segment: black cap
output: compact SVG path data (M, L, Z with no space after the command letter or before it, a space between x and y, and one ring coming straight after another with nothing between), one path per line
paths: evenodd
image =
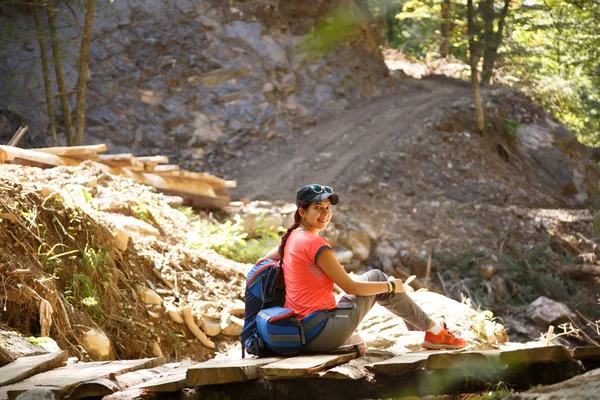
M316 184L311 184L303 187L297 191L296 202L321 202L326 199L330 199L332 205L338 204L339 200L338 194L334 193L332 187Z

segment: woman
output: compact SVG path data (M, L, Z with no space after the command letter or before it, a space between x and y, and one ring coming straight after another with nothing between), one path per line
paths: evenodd
M300 320L317 310L331 310L327 323L317 337L306 344L305 352L320 352L332 350L342 345L353 333L361 321L376 302L402 318L409 329L425 331L425 339L421 346L428 349L462 349L466 344L464 339L456 337L447 330L444 323L439 324L433 321L424 312L405 292L402 280L389 277L380 270L371 270L354 279L347 273L337 259L327 240L318 234L328 226L332 216L332 206L338 204L339 196L328 186L314 184L305 186L298 190L296 198L297 209L294 216L294 223L282 238L280 245L266 254L264 258L283 259L283 267L286 290L286 299L284 307L292 309ZM334 282L346 293L337 304L333 292Z

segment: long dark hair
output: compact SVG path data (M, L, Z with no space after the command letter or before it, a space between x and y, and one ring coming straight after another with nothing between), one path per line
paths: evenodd
M297 209L294 215L294 223L289 227L287 231L283 236L280 243L278 250L280 257L280 264L282 264L284 255L285 246L288 238L292 231L296 229L300 225L301 217L299 212L299 208L308 209L311 203L307 201L301 202L303 201L296 201Z

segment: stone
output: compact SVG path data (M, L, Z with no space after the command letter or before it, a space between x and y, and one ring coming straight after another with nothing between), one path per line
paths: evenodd
M371 240L367 233L363 231L350 231L352 232L347 232L341 235L339 239L340 243L350 249L354 254L354 258L360 261L364 261L369 257L371 250Z
M106 335L103 332L92 329L85 333L82 339L82 343L85 349L92 358L98 360L114 360L114 355L112 350L110 341Z
M344 248L335 248L335 254L338 260L342 265L350 263L350 261L354 258L354 254L351 250Z
M577 317L567 306L559 302L550 299L544 296L541 296L529 305L527 312L530 318L538 325L542 327L547 327L550 325L557 325L569 321L569 318L573 319Z
M154 290L147 288L137 293L141 300L142 301L146 304L161 305L162 303L162 299Z

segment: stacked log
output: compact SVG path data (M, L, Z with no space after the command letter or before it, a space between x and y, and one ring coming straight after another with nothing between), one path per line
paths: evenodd
M177 165L169 164L168 157L159 155L151 156L135 156L131 153L102 155L97 153L106 152L108 147L104 144L85 146L55 147L32 149L23 149L11 146L0 146L0 163L15 164L45 168L50 168L58 166L75 166L85 161L90 161L107 173L126 176L137 182L151 186L164 194L181 197L185 204L193 207L206 209L221 208L229 205L230 199L226 189L236 187L236 181L228 181L206 173L181 170Z

